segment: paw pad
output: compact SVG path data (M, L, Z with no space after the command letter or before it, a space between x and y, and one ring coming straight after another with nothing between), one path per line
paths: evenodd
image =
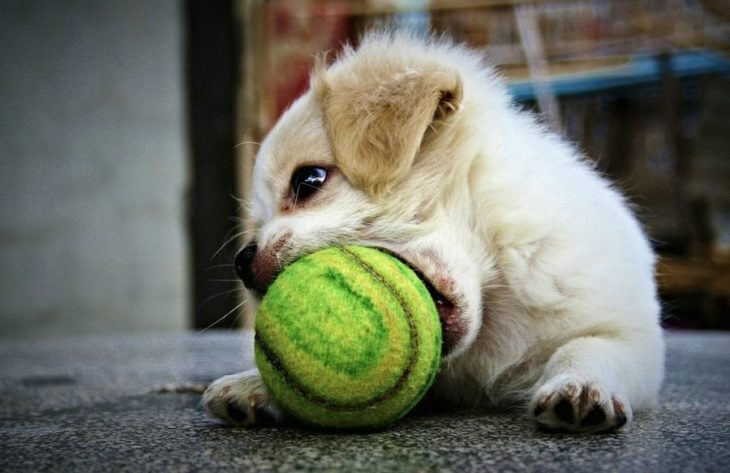
M241 408L237 403L231 402L226 403L226 411L228 415L234 422L244 424L248 419L248 415L245 409Z
M216 417L231 424L241 426L269 426L281 421L282 415L278 407L270 397L258 373L247 372L221 378L210 385L207 390L203 393L202 404L211 416Z
M558 381L548 383L539 390L534 399L529 412L534 420L542 427L552 430L565 430L577 432L594 432L611 430L620 428L627 424L630 419L631 413L624 402L620 401L618 396L609 394L595 383L577 383L573 381L562 382Z

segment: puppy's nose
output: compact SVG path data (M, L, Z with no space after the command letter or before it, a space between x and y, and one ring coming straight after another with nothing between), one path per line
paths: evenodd
M250 243L240 250L236 256L234 262L235 270L238 276L247 288L253 289L255 285L254 275L252 269L252 264L257 252L257 244L255 241Z

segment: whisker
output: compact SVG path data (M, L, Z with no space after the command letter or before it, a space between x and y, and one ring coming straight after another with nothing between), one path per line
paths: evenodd
M231 314L242 307L245 303L246 301L244 300L228 312L218 319L203 329L197 332L196 331L196 335L199 335L203 333L223 320Z
M229 192L229 196L236 201L239 205L239 210L243 208L250 212L252 208L252 203L243 198L236 196L233 192Z
M242 320L242 319L244 312L242 311L238 311L234 319L234 321L233 325L239 327L240 327L240 323Z
M250 141L246 141L238 143L234 147L234 149L237 149L242 146L247 145L254 145L260 147L261 145L261 143L260 142Z
M244 232L240 232L235 234L226 240L220 248L211 256L210 261L211 261L229 244L240 237L244 234Z
M226 233L224 238L226 238L230 237L233 233L238 232L239 236L246 232L245 231L241 230L242 224L234 224Z
M238 292L239 288L235 288L228 290L217 293L208 297L201 302L197 308L198 311L208 302L211 300L224 295L229 295L234 292Z
M228 263L224 264L219 264L210 266L204 269L207 271L212 270L217 268L226 267L231 267L235 266L231 263Z

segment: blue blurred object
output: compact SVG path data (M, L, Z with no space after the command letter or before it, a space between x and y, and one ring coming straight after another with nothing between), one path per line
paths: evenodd
M660 81L664 74L662 60L662 56L654 55L635 56L629 63L623 66L603 69L594 72L559 75L548 79L548 87L558 96L565 96L601 92L622 88L653 84ZM672 74L678 78L686 78L709 74L719 74L730 75L730 61L723 56L710 50L694 50L678 52L668 57ZM530 101L536 98L534 85L532 81L511 81L508 86L513 97L518 101Z

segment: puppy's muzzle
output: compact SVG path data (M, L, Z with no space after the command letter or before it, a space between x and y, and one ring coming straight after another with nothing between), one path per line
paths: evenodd
M261 271L261 264L257 264L258 250L258 246L255 241L248 244L239 251L234 260L235 271L243 283L245 287L261 294L265 293L274 278L265 271Z

